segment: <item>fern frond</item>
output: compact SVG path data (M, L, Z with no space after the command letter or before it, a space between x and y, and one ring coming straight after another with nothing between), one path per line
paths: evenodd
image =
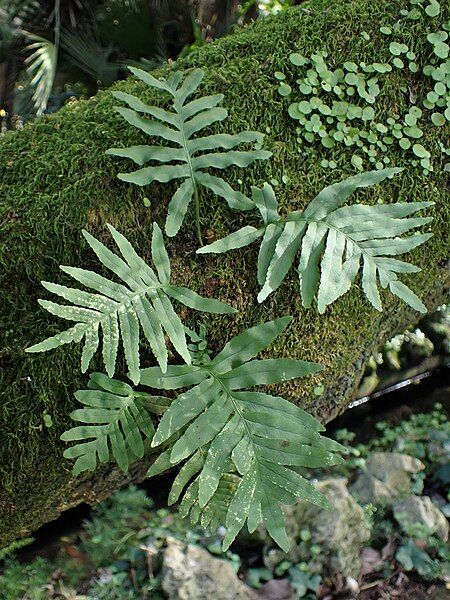
M117 283L86 269L61 266L62 270L84 286L97 293L83 291L48 282L41 282L47 290L69 301L73 305L62 305L46 300L39 300L41 306L56 316L76 322L73 327L27 349L27 353L46 351L74 341L78 342L85 338L81 362L82 372L86 371L100 344L99 332L101 328L103 341L103 360L107 374L111 377L114 375L119 342L121 338L126 360L133 383L139 383L140 373L139 343L142 330L163 372L167 369L168 354L164 333L165 332L175 349L189 365L191 359L182 322L172 306L171 298L195 310L213 313L235 313L235 309L217 300L205 298L187 288L170 284L170 263L161 231L155 222L151 246L152 259L157 273L137 254L127 239L110 224L108 228L122 256L116 255L86 231L83 235L101 263L115 274L125 285Z
M229 508L240 482L240 477L232 473L227 473L221 477L218 486L210 500L204 507L200 507L198 499L198 494L199 478L195 479L185 492L179 508L180 515L184 518L189 517L192 524L200 523L201 527L213 532L226 522L227 515Z
M288 359L253 359L280 335L291 321L291 317L284 317L253 327L229 341L217 356L205 365L169 366L165 375L158 367L142 369L141 383L154 389L177 389L193 386L174 400L163 416L152 441L152 447L170 444L149 471L149 477L187 459L174 482L169 501L175 502L192 479L181 503L181 509L197 520L201 514L205 522L215 523L226 515L222 523L228 528L223 547L227 549L246 522L252 532L262 520L275 541L286 550L289 544L284 527L284 516L279 504L293 504L299 497L329 508L326 500L307 479L300 476L293 467L313 467L336 464L343 461L336 453L343 449L339 444L320 435L324 427L309 414L281 397L246 390L254 386L274 384L320 371L322 367L314 363ZM226 500L221 484L231 474L235 483L233 492Z
M89 389L76 392L75 397L86 406L71 413L71 418L87 425L77 426L62 434L61 440L80 442L64 451L64 458L76 459L72 474L77 475L86 470L94 470L99 462L103 463L108 461L111 455L124 472L128 471L130 463L144 455L144 439L153 438L154 428L149 412L161 415L170 403L169 399L136 392L127 384L109 378L99 373L95 373L90 376Z
M412 217L408 216L435 204L431 202L398 203L372 206L359 204L342 206L356 189L375 185L403 170L391 168L375 171L365 172L324 188L311 202L304 211L295 211L282 218L278 211L275 195L270 185L266 184L262 190L253 188L253 199L263 218L263 226L259 228L247 226L212 244L199 249L196 253L220 253L245 246L262 237L258 258L258 282L262 287L257 300L262 302L279 287L290 269L298 252L300 256L298 269L303 307L308 308L316 295L320 314L324 312L326 307L348 291L362 268L362 288L367 298L377 310L382 311L378 282L419 312L426 312L426 308L418 297L403 283L398 279L397 273L412 273L421 271L418 267L392 257L408 252L428 240L433 235L429 233L417 234L407 237L397 237L430 222L431 217Z
M225 96L220 94L198 98L187 103L188 98L196 92L205 74L198 68L183 79L183 73L177 72L167 79L157 79L143 70L130 67L131 71L146 84L169 94L172 99L172 110L167 111L157 107L147 105L134 96L121 92L112 92L115 98L126 103L129 108L116 108L129 124L140 129L150 136L170 142L175 146L135 146L123 149L109 149L106 154L129 158L142 167L147 162L161 163L156 166L148 166L131 173L119 173L118 178L144 187L155 181L166 182L177 179L182 181L170 202L165 229L168 236L175 236L181 227L191 200L198 197L198 188L206 187L225 200L232 209L247 210L253 207L251 200L241 192L235 190L221 178L205 171L209 169L224 169L233 165L245 167L257 160L268 159L272 153L259 149L241 151L233 149L243 144L261 144L263 135L257 132L247 131L236 134L218 134L201 137L195 135L203 129L227 118L228 110L218 106Z

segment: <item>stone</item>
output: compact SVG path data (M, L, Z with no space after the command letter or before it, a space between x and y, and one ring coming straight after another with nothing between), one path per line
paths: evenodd
M409 496L409 497L396 501L393 507L393 513L395 518L406 533L413 532L416 525L421 525L427 528L443 541L447 541L449 537L449 525L446 517L443 513L432 501L430 497L426 496Z
M294 600L298 597L287 579L274 579L265 583L255 594L255 600Z
M319 545L322 550L321 554L314 558L314 562L321 566L325 572L331 576L339 574L345 577L357 578L361 568L360 552L370 537L370 529L363 510L349 492L347 488L347 479L339 477L330 477L316 483L316 489L324 494L333 506L333 510L329 511L300 500L289 512L290 528L291 533L296 523L297 533L306 526L311 534L310 545ZM294 557L296 553L296 543L293 544L290 556Z
M361 473L355 482L350 488L351 492L359 502L363 504L376 503L380 501L392 502L396 498L411 492L411 473L419 472L425 468L424 464L419 460L408 455L393 452L391 453L373 453L367 461L365 471Z
M169 537L163 559L162 574L162 587L169 600L249 600L254 598L254 593L250 588L240 581L229 563L223 560L211 556L206 550L190 544L186 544Z

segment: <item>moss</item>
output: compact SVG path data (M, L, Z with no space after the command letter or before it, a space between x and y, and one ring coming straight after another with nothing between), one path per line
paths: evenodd
M114 175L121 170L129 170L129 163L103 155L108 147L141 143L143 139L112 110L115 102L108 90L89 100L73 102L54 115L36 120L18 133L8 133L0 142L0 274L1 322L0 429L2 444L0 462L0 538L4 544L53 516L64 506L78 502L87 489L91 499L123 481L115 471L104 470L88 481L71 479L68 464L61 459L63 446L58 437L68 425L68 415L74 404L73 391L87 382L79 373L79 349L61 348L48 355L25 355L24 347L58 331L61 325L38 306L36 299L45 294L38 282L42 279L65 282L58 264L97 267L80 234L82 226L107 240L104 225L107 221L117 225L148 257L148 232L153 219L162 224L173 187L155 186L145 190L118 181ZM277 94L273 71L291 72L287 57L294 49L306 55L325 48L336 65L348 60L372 62L388 57L388 40L378 32L380 23L393 23L407 1L339 0L313 0L307 4L244 29L213 44L206 45L175 66L182 68L201 66L206 72L202 93L223 93L231 116L221 127L232 133L246 128L269 132L264 146L274 151L274 160L259 162L246 170L232 169L224 173L229 182L240 176L244 188L288 174L290 183L276 189L282 207L301 208L323 186L351 173L350 152L343 147L333 152L340 169L332 173L320 167L321 149L313 144L299 153L291 120L286 115L286 103ZM301 309L295 272L262 307L256 303L255 248L216 257L195 257L195 230L191 213L179 237L169 243L176 281L233 304L240 311L236 317L207 317L213 344L217 349L233 334L252 324L283 314L295 315L294 323L272 349L273 356L286 355L325 363L326 371L306 381L287 384L279 390L296 402L310 402L313 386L324 382L327 392L309 405L325 421L344 409L362 371L365 360L383 339L415 320L418 315L387 293L383 299L386 311L379 315L367 304L357 287L337 302L323 315ZM449 253L446 226L449 209L446 182L442 168L426 178L413 168L381 188L358 194L361 201L435 200L433 238L410 257L424 270L408 279L411 286L432 307L442 301L447 271L439 265ZM219 237L248 221L248 217L229 211L223 201L201 194L202 230L212 229ZM377 105L385 117L409 104L397 72L386 75L383 96ZM401 34L421 59L429 53L422 21L406 21ZM132 79L117 84L115 89L142 94L148 100L160 103L161 97ZM448 136L448 128L427 127L423 141L438 156L438 140ZM420 75L409 75L408 87L419 95L425 87ZM53 427L44 427L43 412L52 414ZM403 156L390 153L395 165L406 164ZM363 29L373 34L369 44L359 34ZM145 209L142 200L145 195L151 199L151 209Z

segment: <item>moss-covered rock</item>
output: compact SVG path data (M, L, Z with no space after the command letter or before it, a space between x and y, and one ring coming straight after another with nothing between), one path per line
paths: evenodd
M58 331L61 325L38 306L36 299L45 294L38 281L65 281L58 264L96 266L79 232L82 227L107 240L104 224L111 221L148 257L148 232L153 219L162 224L173 186L154 186L145 190L117 181L116 173L129 167L128 163L105 156L104 151L112 145L142 143L142 138L112 110L115 102L108 90L89 100L73 102L54 115L36 120L19 132L8 133L0 142L0 293L2 312L0 319L1 351L0 398L1 455L0 460L0 540L4 544L56 516L60 511L83 500L92 501L107 495L126 480L142 477L146 463L135 466L128 479L107 465L90 478L74 480L69 473L70 465L62 460L63 445L58 439L69 423L68 414L74 406L73 391L86 382L79 372L79 348L61 348L48 355L25 355L24 347ZM236 132L246 128L267 132L265 147L273 151L273 160L258 162L246 170L231 169L224 174L230 183L241 177L243 189L248 192L250 185L289 175L289 182L276 189L281 206L300 209L325 185L352 173L351 151L343 146L332 152L339 168L333 172L319 166L324 150L316 143L298 150L294 123L286 113L287 103L278 95L274 71L296 72L287 59L293 49L307 55L324 48L333 67L345 61L383 61L389 57L389 39L378 31L380 24L395 24L400 8L409 6L407 0L392 2L388 0L312 0L301 7L257 23L215 43L204 46L176 65L180 68L201 67L207 72L201 93L223 93L231 117L220 126L223 131ZM256 303L255 248L216 257L195 255L196 241L191 213L180 235L169 243L176 282L233 304L240 311L236 317L207 317L212 344L219 348L231 335L251 325L281 315L294 314L294 323L270 351L273 356L287 356L322 362L327 368L313 379L282 385L279 390L292 400L307 405L325 422L344 409L360 378L366 359L384 339L416 320L418 314L387 293L382 296L386 312L379 314L370 307L357 287L330 307L324 316L301 308L295 271L263 306ZM434 200L433 238L410 257L424 272L410 277L409 283L431 309L441 303L448 280L445 259L448 255L448 191L439 143L450 134L447 126L436 128L431 123L424 128L424 144L432 151L435 171L426 177L418 168L410 168L394 181L358 195L367 202L405 200ZM420 97L427 89L422 76L396 70L384 76L383 91L376 106L380 119L407 109L413 96ZM250 221L248 217L228 210L222 201L203 193L201 200L202 227L221 236ZM418 20L405 20L398 38L410 45L422 63L431 51L425 32L428 16ZM159 95L132 79L116 84L116 89L139 94L153 102L162 102ZM390 156L395 166L408 165L410 158L390 148ZM323 383L325 394L313 400L312 388ZM44 414L52 415L52 427L45 427ZM143 206L144 195L152 201L150 210ZM363 30L371 33L370 42L360 35Z

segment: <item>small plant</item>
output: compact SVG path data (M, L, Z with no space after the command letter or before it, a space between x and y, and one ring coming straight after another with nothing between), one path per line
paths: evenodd
M169 204L165 229L168 236L176 236L183 222L189 205L194 197L197 233L200 244L202 244L199 209L199 187L206 187L225 199L230 208L242 210L252 209L252 201L241 192L233 190L222 178L206 173L205 169L224 169L232 165L246 167L255 161L269 158L272 153L261 149L242 151L232 150L242 144L261 144L263 135L257 132L245 131L238 134L218 134L201 137L193 137L197 132L227 118L228 110L217 106L225 97L221 94L199 98L186 104L186 100L198 89L204 75L202 70L196 69L183 80L182 72L175 72L167 79L158 79L140 69L130 67L131 72L149 86L168 93L172 97L173 111L167 111L157 107L147 105L134 96L121 92L113 92L114 97L128 104L129 108L116 109L129 123L150 135L173 143L179 147L163 146L135 146L125 149L109 149L108 154L129 158L141 166L150 161L161 163L161 165L145 167L130 174L121 173L117 176L122 180L145 187L155 181L166 182L176 179L183 180ZM141 117L138 113L151 116L164 124ZM216 152L221 148L227 152Z
M170 445L158 457L146 475L152 476L188 459L175 480L169 498L170 505L177 501L186 486L190 483L180 507L181 514L190 514L194 523L201 517L203 527L226 522L227 530L223 548L227 549L247 520L251 532L263 519L270 535L286 550L289 544L283 525L284 515L277 503L292 504L299 497L328 508L327 499L315 490L313 485L289 467L314 467L338 464L343 461L336 453L343 449L339 444L318 434L325 429L315 418L283 398L258 392L240 391L256 385L266 385L286 381L319 371L322 367L314 363L288 359L251 360L278 337L290 322L290 317L284 317L252 328L232 339L212 361L207 353L202 364L170 365L165 373L158 367L143 368L140 379L142 385L155 389L170 390L191 387L172 402L134 391L127 385L97 373L91 376L90 390L77 392L76 398L88 407L71 414L75 420L90 424L72 429L62 435L64 441L83 441L65 452L65 458L77 458L73 474L95 469L97 461L106 462L112 454L121 469L127 471L130 461L143 456L144 448L141 432L147 437L152 437L152 446ZM163 415L155 433L147 411Z
M403 238L397 236L429 222L430 217L403 218L433 204L432 202L404 203L371 206L358 204L342 207L353 192L360 188L372 186L398 173L402 169L383 169L359 174L324 188L310 203L304 211L293 211L283 218L279 213L273 188L267 183L262 190L253 188L253 200L263 219L263 227L258 228L247 226L212 244L199 249L197 253L220 253L245 246L262 237L258 260L258 282L262 287L257 300L262 302L279 287L290 269L297 253L301 249L298 269L303 307L308 308L317 294L318 312L323 313L326 307L349 290L362 266L362 288L367 298L377 310L382 311L378 282L418 311L427 312L421 301L405 284L398 280L397 273L419 272L419 268L391 257L409 251L428 240L432 235L425 233Z

